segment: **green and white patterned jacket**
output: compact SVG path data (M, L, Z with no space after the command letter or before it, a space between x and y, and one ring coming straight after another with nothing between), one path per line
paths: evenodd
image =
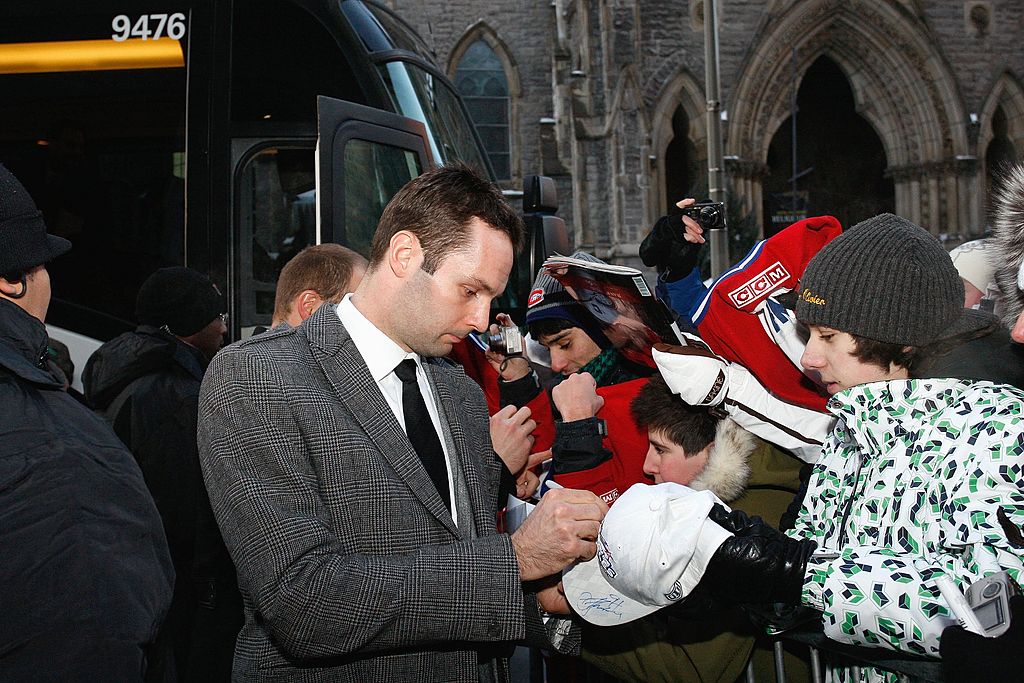
M995 514L1000 507L1019 528L1024 524L1024 391L1005 385L948 379L926 379L869 383L838 393L827 406L839 418L815 467L797 524L789 535L816 540L819 548L807 565L802 602L823 612L824 634L837 641L938 657L940 633L954 621L932 578L946 572L963 589L976 579L1006 568L1019 582L1024 549L1012 547Z

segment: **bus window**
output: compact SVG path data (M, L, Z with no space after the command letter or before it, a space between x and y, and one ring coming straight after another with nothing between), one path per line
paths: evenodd
M150 22L112 10L107 13L89 4L61 4L61 11L38 9L35 15L19 17L17 10L0 25L0 89L3 93L4 126L0 127L0 159L20 178L41 209L49 231L73 241L73 251L51 263L54 299L47 320L104 340L132 325L136 289L155 268L184 263L185 115L189 8L170 3L151 10L164 21L161 36L155 34L159 19ZM17 50L34 52L32 59L16 60ZM115 29L128 22L124 37ZM168 35L173 17L173 37Z
M373 234L380 216L391 197L405 184L422 173L417 155L409 150L359 139L352 139L344 146L345 210L345 245L368 257Z
M266 147L250 157L240 170L237 194L239 236L238 271L238 322L246 337L256 325L269 326L274 308L274 296L277 279L284 264L304 247L314 243L316 217L314 163L314 149Z
M305 10L288 2L265 2L261 0L236 0L233 4L232 39L231 116L234 121L315 121L316 95L326 95L359 103L365 103L363 92L356 81L347 58L327 29Z
M478 144L475 129L465 114L457 95L444 80L409 62L393 61L380 65L381 74L393 98L396 109L400 114L425 124L429 141L435 156L445 163L460 161L479 170L487 177L493 177L489 164L485 159Z

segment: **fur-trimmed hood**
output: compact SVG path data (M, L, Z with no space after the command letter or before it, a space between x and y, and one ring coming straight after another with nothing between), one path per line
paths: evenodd
M1019 269L1024 260L1024 165L1016 165L1009 169L1003 178L1001 191L994 196L993 246L995 246L995 280L1002 296L1001 318L1006 325L1012 328L1017 318L1024 309L1024 293L1017 286Z
M714 445L709 456L708 462L704 469L688 486L696 490L710 490L726 503L736 500L744 493L751 473L749 460L757 444L754 436L730 419L726 418L720 421L717 427Z

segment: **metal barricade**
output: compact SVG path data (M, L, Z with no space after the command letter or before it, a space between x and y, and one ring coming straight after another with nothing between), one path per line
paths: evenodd
M881 648L869 648L842 644L829 639L819 630L807 627L787 632L775 638L773 643L775 671L775 683L787 683L784 656L783 642L799 643L808 647L812 683L823 683L827 664L852 667L855 679L860 679L860 666L871 667L896 674L900 683L943 683L941 662L936 659L915 656ZM745 673L747 683L769 683L758 679L750 662Z

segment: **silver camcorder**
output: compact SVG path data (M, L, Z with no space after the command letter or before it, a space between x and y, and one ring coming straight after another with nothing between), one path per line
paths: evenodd
M967 601L984 630L984 634L988 637L995 637L1003 634L1010 626L1011 617L1009 601L1012 596L1020 594L1020 589L1016 583L1005 570L980 579L970 585L966 593Z

